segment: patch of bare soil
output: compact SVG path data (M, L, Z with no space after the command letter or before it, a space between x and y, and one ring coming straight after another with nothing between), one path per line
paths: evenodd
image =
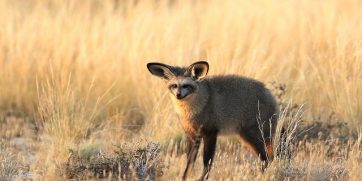
M0 180L27 179L31 179L30 168L30 164L36 160L35 154L36 150L37 134L37 129L35 125L29 119L19 116L15 116L7 115L5 116L0 116L0 176Z

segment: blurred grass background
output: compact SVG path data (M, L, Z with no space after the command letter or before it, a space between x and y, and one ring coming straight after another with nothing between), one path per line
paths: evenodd
M239 74L255 78L266 83L277 82L285 84L287 88L286 100L299 104L305 104L304 116L306 121L342 122L347 124L349 133L356 134L362 125L362 22L362 4L359 0L298 1L294 0L280 1L258 0L254 1L236 0L217 1L169 0L82 0L78 1L66 0L0 0L0 114L4 119L9 116L29 117L31 122L39 128L40 135L37 161L31 166L36 170L53 170L67 157L68 149L83 143L101 142L106 147L119 142L133 140L135 135L140 139L163 141L180 137L182 132L165 89L161 81L151 76L146 68L146 62L157 61L174 65L187 65L198 60L207 60L210 64L210 75L221 74Z

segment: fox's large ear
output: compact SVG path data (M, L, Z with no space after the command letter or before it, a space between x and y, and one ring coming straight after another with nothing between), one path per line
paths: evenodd
M147 66L148 70L154 75L162 78L168 80L174 75L170 69L170 66L160 63L148 63Z
M205 61L198 61L200 62L196 62L189 66L189 70L191 74L191 76L197 80L201 80L207 75L209 68L209 64Z

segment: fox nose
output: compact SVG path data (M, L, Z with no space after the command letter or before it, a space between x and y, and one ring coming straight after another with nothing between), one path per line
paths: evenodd
M182 97L181 93L177 93L176 96L177 99L182 99Z

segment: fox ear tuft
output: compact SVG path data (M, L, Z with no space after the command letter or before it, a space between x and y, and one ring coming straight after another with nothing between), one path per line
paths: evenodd
M160 63L156 63L152 62L153 63L148 63L147 66L148 70L154 75L161 78L168 80L174 75L171 70L170 67L170 66Z
M192 77L197 80L201 80L204 79L207 74L209 69L209 65L208 62L204 61L200 61L196 62L189 66L189 70L191 74Z

